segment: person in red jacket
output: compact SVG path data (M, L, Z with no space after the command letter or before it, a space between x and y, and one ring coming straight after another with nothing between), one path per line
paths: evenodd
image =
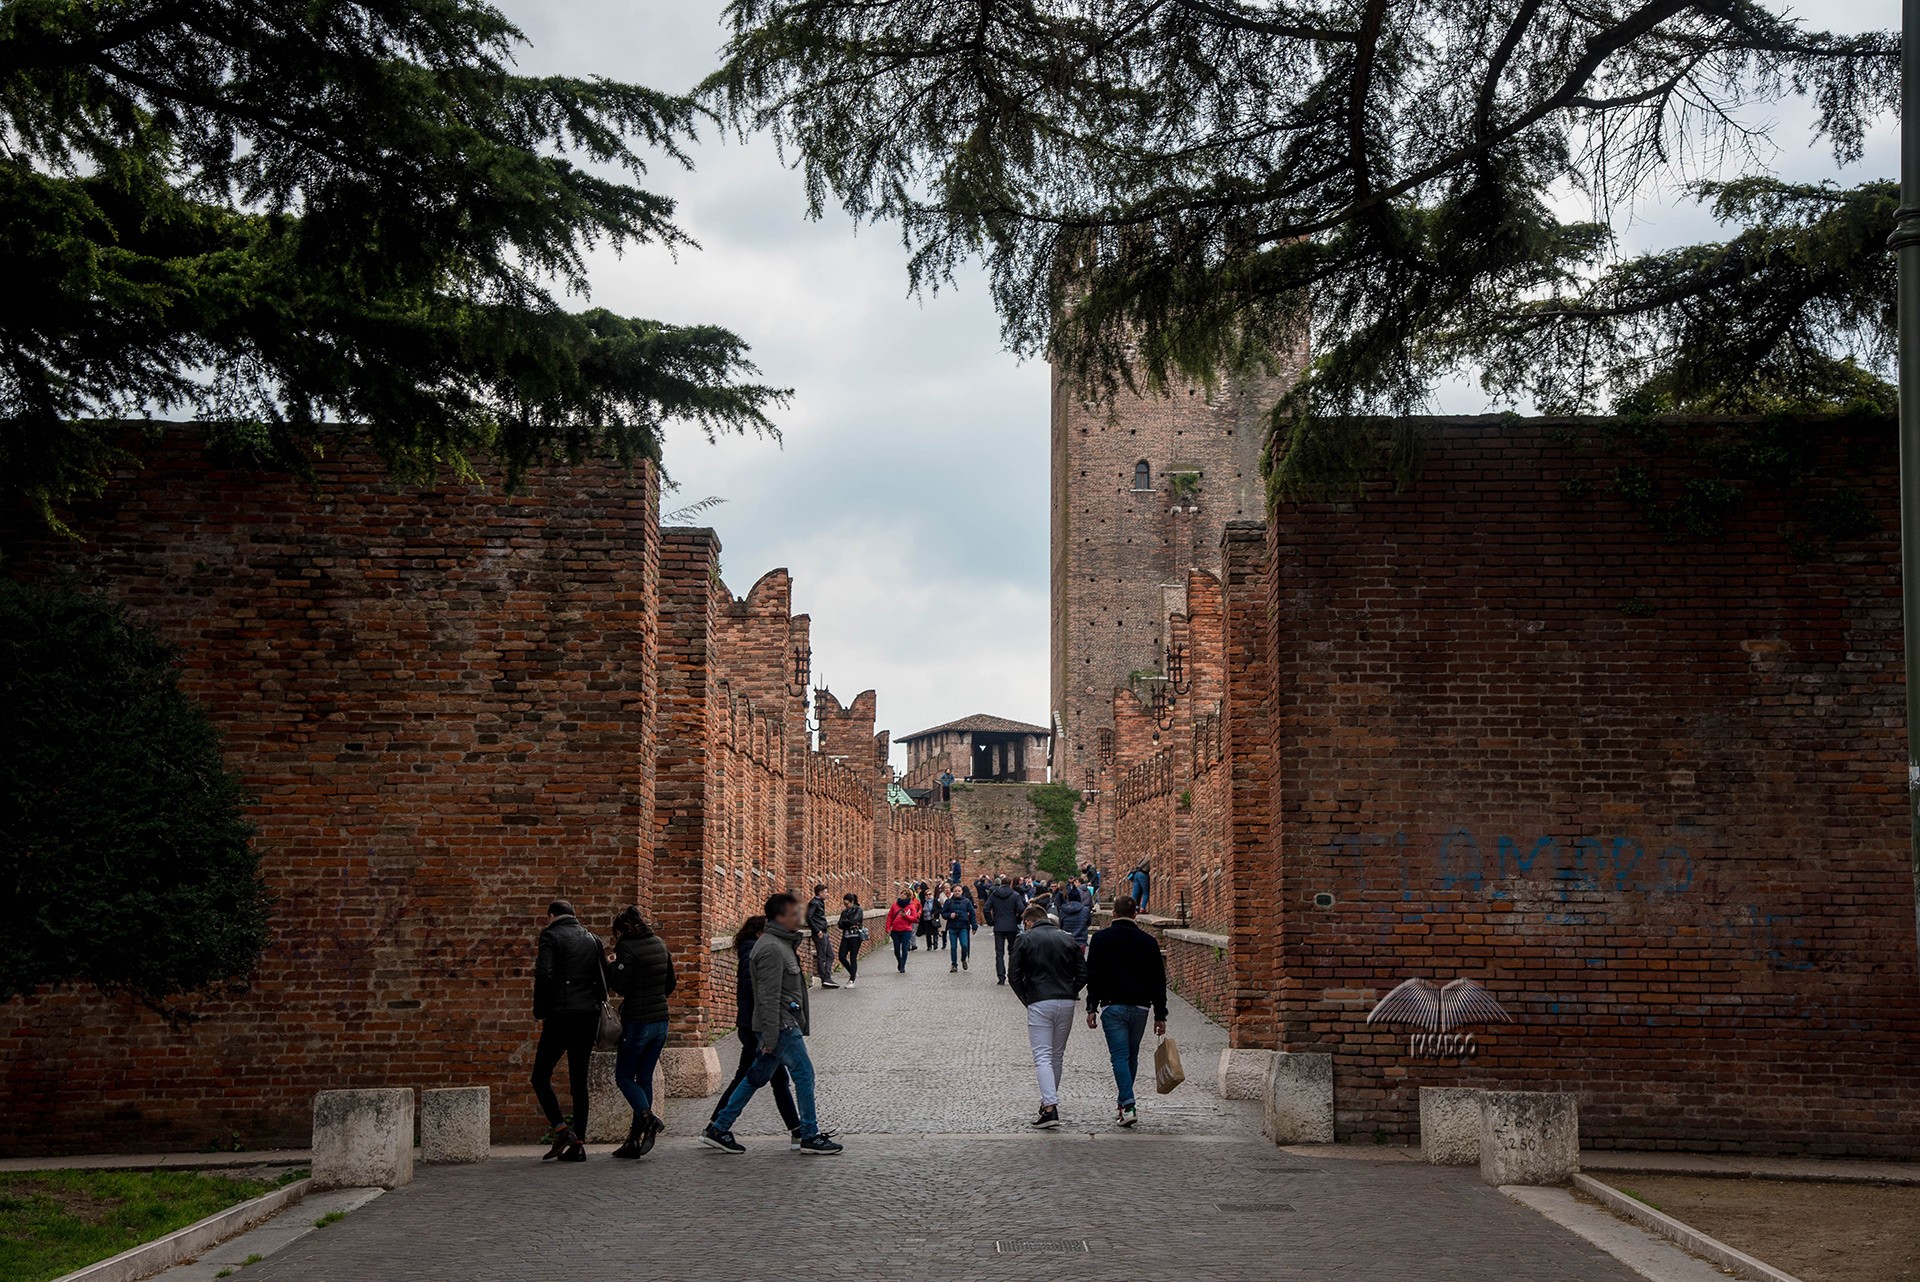
M904 974L908 956L912 950L915 929L920 917L920 909L916 900L904 890L889 909L886 921L886 927L893 945L898 971Z

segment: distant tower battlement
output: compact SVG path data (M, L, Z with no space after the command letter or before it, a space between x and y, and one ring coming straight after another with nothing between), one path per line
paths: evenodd
M1120 395L1111 405L1084 402L1056 373L1052 398L1051 695L1055 722L1053 778L1080 788L1111 786L1100 772L1099 735L1111 731L1113 694L1136 671L1157 670L1162 663L1167 615L1183 611L1189 569L1220 572L1220 542L1227 522L1264 517L1264 490L1259 465L1268 410L1305 366L1304 348L1281 376L1252 383L1223 383L1210 395L1204 387L1180 387L1167 396Z

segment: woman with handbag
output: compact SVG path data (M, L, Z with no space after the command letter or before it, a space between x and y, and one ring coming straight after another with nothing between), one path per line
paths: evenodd
M863 909L856 894L849 893L843 896L844 906L839 915L837 924L842 934L837 958L848 974L847 988L856 986L858 964L861 951L869 936Z
M755 946L765 932L766 917L757 914L748 917L732 939L737 958L736 997L736 1030L741 1049L740 1059L734 1077L720 1093L709 1122L717 1118L739 1084L747 1079L759 1056L759 1041L753 1027L754 990L749 961ZM790 1134L792 1147L797 1148L800 1141L800 1120L786 1067L781 1064L773 1069L770 1081L777 1109Z
M643 919L637 907L629 906L614 918L611 927L613 942L607 965L608 989L624 998L621 1013L621 1034L615 1066L616 1084L634 1110L627 1141L612 1156L630 1160L648 1154L664 1125L651 1109L654 1073L668 1036L668 999L677 984L669 949Z

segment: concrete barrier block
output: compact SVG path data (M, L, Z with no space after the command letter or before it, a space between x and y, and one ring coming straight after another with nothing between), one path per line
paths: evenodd
M415 1105L411 1088L320 1091L314 1098L311 1188L316 1191L347 1187L393 1188L410 1182L413 1174Z
M490 1087L424 1089L420 1095L420 1161L431 1164L484 1162L488 1160L491 1140L490 1127L491 1114Z
M1334 1142L1334 1091L1332 1055L1327 1053L1274 1052L1263 1089L1264 1134L1278 1145Z
M1420 1143L1426 1162L1438 1165L1476 1165L1480 1157L1481 1118L1479 1097L1483 1092L1477 1088L1421 1087L1419 1091Z
M587 1132L583 1139L590 1143L618 1143L625 1141L632 1118L632 1109L618 1088L615 1075L617 1051L596 1051L592 1056L589 1080L589 1114Z
M658 1071L663 1087L660 1093L667 1096L685 1098L703 1098L717 1094L729 1077L723 1073L717 1050L711 1046L695 1047L670 1047L663 1050Z
M1572 1093L1554 1092L1490 1091L1480 1094L1480 1168L1483 1181L1490 1185L1554 1185L1567 1183L1578 1170L1579 1139L1577 1098Z
M589 1079L589 1114L587 1143L620 1143L626 1140L633 1117L633 1109L619 1088L616 1075L618 1052L594 1052ZM663 1120L669 1115L665 1106L664 1075L656 1068L653 1086L652 1112Z
M1227 1048L1221 1052L1218 1070L1218 1092L1222 1098L1236 1100L1259 1100L1263 1098L1264 1088L1274 1051L1250 1048Z

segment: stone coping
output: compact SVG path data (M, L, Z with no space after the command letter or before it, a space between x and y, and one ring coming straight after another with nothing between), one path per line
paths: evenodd
M1183 928L1162 928L1161 935L1165 938L1223 950L1229 949L1232 943L1230 936Z

